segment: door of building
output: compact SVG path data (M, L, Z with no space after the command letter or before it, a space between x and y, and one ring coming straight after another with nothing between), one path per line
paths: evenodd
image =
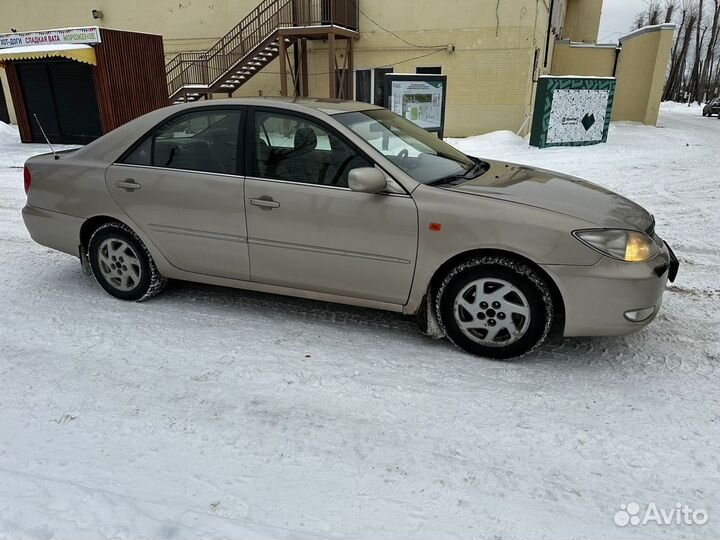
M32 134L32 142L41 143L45 141L37 121L39 121L51 142L70 144L86 144L102 135L97 99L91 66L71 60L59 59L47 59L49 60L18 62L17 69Z

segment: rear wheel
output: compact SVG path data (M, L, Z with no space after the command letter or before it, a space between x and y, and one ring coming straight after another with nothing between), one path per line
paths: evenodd
M468 261L454 268L445 279L439 289L436 299L436 314L448 338L459 347L471 353L491 358L506 359L522 355L543 343L550 329L553 319L553 305L551 295L547 285L539 274L527 265L507 257L497 256L485 256Z
M88 252L93 275L106 292L117 298L130 301L142 301L156 295L164 288L166 281L159 273L151 256L142 242L130 228L118 222L112 222L99 226L91 236L88 247Z

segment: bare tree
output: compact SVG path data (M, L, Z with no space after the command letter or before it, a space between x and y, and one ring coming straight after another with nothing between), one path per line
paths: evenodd
M662 17L662 8L659 0L652 0L648 2L647 8L637 14L633 25L635 30L648 25L656 25L661 23Z
M720 0L648 0L646 9L636 15L633 24L634 29L648 25L675 22L677 29L671 51L663 100L689 98L700 103L707 96L714 96L720 94Z
M664 23L671 23L672 21L676 6L675 0L666 0L665 9L665 14Z
M690 81L691 92L693 97L693 101L701 102L701 98L699 94L700 88L701 55L702 43L705 33L702 29L703 9L704 0L698 0L697 22L696 26L695 45L695 50L693 66Z
M674 84L676 77L677 66L680 61L678 53L678 49L680 42L680 37L685 29L687 13L686 6L683 5L682 8L680 21L671 52L670 65L668 72L665 89L663 95L664 100L672 99L676 95L677 91ZM672 21L672 16L677 8L674 0L668 0L666 10L666 22Z
M636 30L641 28L646 25L645 24L646 13L647 12L643 11L636 14L634 22L632 28L631 26L631 30Z
M713 9L712 22L710 28L710 36L702 68L700 73L697 99L700 101L709 89L714 57L718 41L718 35L720 31L720 0L710 0L713 5Z
M696 25L698 21L697 5L691 2L684 2L681 6L681 18L673 49L671 60L671 66L665 88L664 99L675 99L682 98L681 94L686 88L686 68L688 64L688 55Z
M661 23L661 9L659 1L654 1L650 3L647 11L648 15L647 17L648 25L657 25Z

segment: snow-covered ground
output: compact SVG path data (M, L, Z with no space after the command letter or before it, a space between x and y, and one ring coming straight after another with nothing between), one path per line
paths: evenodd
M656 215L658 232L672 244L682 264L677 283L669 288L661 315L646 331L628 337L560 340L513 364L481 360L417 334L412 321L393 314L178 282L153 301L135 305L112 299L80 271L77 260L32 243L22 224L22 161L43 146L19 145L15 130L0 125L0 525L2 539L371 538L573 538L718 538L720 534L720 165L720 123L684 106L663 106L659 129L631 124L613 124L608 144L591 147L537 150L508 132L452 142L472 154L533 164L583 176L632 197ZM706 525L614 525L614 514L631 501L671 511L678 502L709 513Z

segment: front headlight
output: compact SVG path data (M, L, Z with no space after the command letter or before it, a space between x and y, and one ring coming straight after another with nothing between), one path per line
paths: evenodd
M641 232L617 229L591 229L587 230L574 231L573 235L583 243L609 257L628 262L640 262L651 258L658 253L658 246L649 236Z

